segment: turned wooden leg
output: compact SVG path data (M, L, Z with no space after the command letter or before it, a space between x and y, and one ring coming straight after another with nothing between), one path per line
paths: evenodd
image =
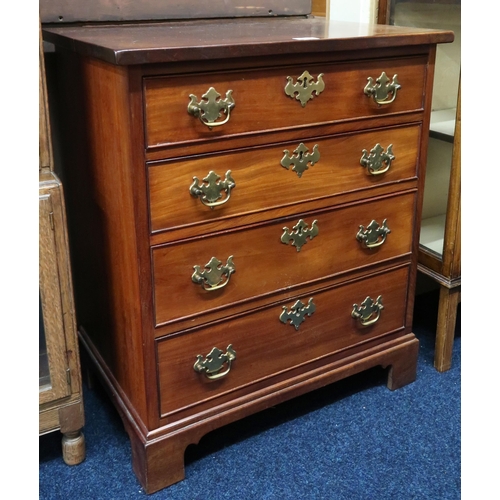
M441 285L439 298L438 315L436 336L434 366L440 372L448 371L451 367L452 351L455 332L457 309L460 297L460 286L450 289Z
M83 434L81 431L84 425L84 419L83 404L81 400L76 400L69 405L59 408L59 416L60 430L63 435L62 442L62 451L64 462L69 465L75 465L81 463L85 458L85 442Z
M387 386L390 390L396 390L416 380L417 365L419 348L419 342L416 338L405 344L404 347L399 349L394 356L389 370Z
M62 443L62 453L64 462L68 465L76 465L82 462L85 458L85 441L83 433L80 431L74 431L72 432L68 432L63 434Z

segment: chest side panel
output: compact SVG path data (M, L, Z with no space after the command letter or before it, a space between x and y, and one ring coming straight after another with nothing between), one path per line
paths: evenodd
M143 323L139 274L139 248L137 236L135 193L141 181L135 161L137 152L132 137L131 100L128 69L111 65L97 60L76 57L65 51L58 51L58 73L63 91L60 96L59 114L61 118L61 153L64 164L63 178L65 183L78 327L81 334L92 342L109 375L116 380L117 386L132 403L142 419L146 420L145 370L142 339Z

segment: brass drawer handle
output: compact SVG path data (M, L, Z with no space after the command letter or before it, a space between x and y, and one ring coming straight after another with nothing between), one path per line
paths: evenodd
M385 241L387 236L391 231L387 225L387 219L384 219L381 226L374 220L372 220L365 230L364 225L360 225L358 233L356 235L356 239L362 243L365 248L375 248L381 246Z
M369 326L377 322L380 318L381 312L384 307L382 303L382 296L378 296L375 302L369 295L359 306L357 304L353 304L353 309L351 313L352 317L358 320L359 323L363 326Z
M373 97L373 99L378 106L391 104L396 98L397 92L401 87L397 78L397 73L393 77L391 82L384 71L380 76L374 81L373 77L368 77L368 82L364 89L364 93L369 97Z
M315 311L316 307L313 301L313 296L309 300L307 305L303 304L303 301L297 300L291 307L289 312L286 306L282 306L282 312L279 318L281 322L285 324L289 321L291 325L293 325L296 331L298 330L300 325L305 319L306 315L311 316Z
M284 89L286 95L300 101L303 108L314 96L313 93L317 96L324 90L325 84L322 78L324 73L319 74L316 83L308 71L304 71L297 79L297 83L293 83L293 77L287 76L287 83Z
M231 175L231 171L229 169L225 175L225 179L221 182L221 177L213 171L210 171L204 179L202 184L196 176L193 177L193 182L188 190L193 197L198 197L202 204L212 209L229 201L231 195L231 191L236 185L234 180ZM225 197L221 200L223 191L225 193Z
M309 154L309 149L301 142L291 156L289 150L285 149L283 158L281 160L280 164L289 171L290 165L293 165L292 171L296 172L300 179L303 173L303 172L309 168L308 163L312 166L320 160L320 154L317 144L313 146L313 151Z
M224 287L228 284L231 274L235 272L235 267L233 261L233 257L232 255L228 257L226 265L222 265L221 261L214 257L206 264L203 271L200 266L197 265L193 266L195 271L192 276L192 281L197 284L199 284L207 291L214 291Z
M231 364L234 359L236 359L236 353L230 344L227 348L225 353L216 347L213 347L209 354L205 358L201 355L197 354L197 360L193 367L196 372L203 373L209 380L217 380L227 375L231 368ZM225 370L221 371L224 365L227 366Z
M189 114L193 116L198 117L200 121L210 129L223 125L229 121L230 117L230 111L234 108L235 104L232 94L232 90L227 90L225 99L221 99L221 95L211 86L208 91L202 95L200 102L197 102L197 96L193 94L189 94L190 100L187 109ZM227 115L224 120L217 121L223 114Z
M367 169L368 174L374 175L380 175L386 172L390 169L392 162L395 158L392 149L392 143L387 147L387 151L384 152L384 149L378 142L370 152L363 148L360 164Z
M313 221L310 228L306 222L301 218L294 227L293 225L293 231L290 231L288 227L283 228L284 231L281 237L281 242L288 245L291 241L292 246L296 246L297 252L299 252L302 246L307 242L307 237L311 240L318 235L319 231L317 224L317 220Z

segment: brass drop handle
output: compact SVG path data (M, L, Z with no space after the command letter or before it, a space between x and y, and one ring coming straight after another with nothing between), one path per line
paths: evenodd
M382 303L382 297L380 294L375 301L369 296L362 302L360 306L357 304L353 304L353 309L351 313L352 317L358 320L359 323L363 326L368 326L372 325L377 322L380 318L381 312L384 307Z
M367 173L374 176L383 174L390 169L392 162L395 158L392 148L392 144L391 143L384 152L384 148L378 143L369 151L363 148L360 164L367 169Z
M231 175L231 171L229 169L225 175L225 179L222 181L220 176L213 171L209 172L202 182L195 176L193 178L193 182L188 190L193 197L198 197L202 204L212 209L228 202L230 198L232 189L236 187L235 182ZM225 193L225 197L222 199L222 193Z
M378 106L391 104L396 98L397 92L401 87L398 81L397 74L393 76L392 80L389 79L385 72L382 72L380 76L375 80L371 77L367 78L368 82L364 89L364 94L369 97L372 97L374 101Z
M192 281L197 284L199 284L207 291L214 291L225 287L229 282L231 274L235 272L235 267L233 261L233 255L229 256L225 265L215 257L212 257L209 262L205 265L203 271L199 265L192 266L195 270L192 276Z
M366 248L375 248L380 246L386 241L387 235L392 232L387 225L387 219L384 219L381 226L376 220L372 220L365 230L364 225L360 225L358 233L356 235L356 239Z
M213 347L209 354L204 358L202 355L198 354L197 359L193 367L196 372L203 373L209 380L217 380L227 375L231 369L231 364L234 359L236 359L236 353L231 344L229 344L225 353L216 347ZM227 369L221 371L225 365Z
M188 113L193 116L198 118L201 122L210 129L214 127L221 126L228 122L230 118L230 112L235 106L235 102L232 96L232 90L227 90L225 99L221 99L221 95L211 86L208 91L202 95L202 99L197 103L197 96L193 94L189 94L190 100L187 109ZM219 120L223 115L225 115L225 119Z

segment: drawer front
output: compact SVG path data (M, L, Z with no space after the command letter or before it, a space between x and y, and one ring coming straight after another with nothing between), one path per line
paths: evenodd
M149 184L150 221L151 232L155 232L191 224L195 224L277 207L290 205L391 182L397 182L416 176L417 161L420 136L420 124L411 126L374 130L365 133L349 134L282 144L206 157L174 161L153 165L148 168ZM377 144L381 145L383 151L373 151ZM212 179L209 175L211 171L217 175Z
M199 331L160 340L157 344L158 371L160 394L160 411L163 416L191 405L212 403L238 396L232 393L245 386L257 383L272 384L274 376L303 364L302 372L306 371L308 362L404 327L408 277L408 267L389 272L298 298L304 305L311 306L310 298L316 309L310 316L304 311L304 319L297 329L289 322L283 323L280 317L284 311L289 312L296 300L274 304L261 311L246 315ZM204 372L195 371L194 366L199 354L203 362L214 347L226 354L230 344L237 356L229 363L213 367L212 377L229 369L229 373L216 380L210 380ZM351 315L355 304L360 307L367 297L372 298L375 303L371 326L364 326ZM377 306L381 302L384 307L381 311Z
M313 282L338 273L411 253L415 193L411 192L401 195L384 197L373 201L286 218L276 222L195 239L187 242L166 245L153 248L155 321L157 325L226 308L235 303L240 303L262 295L273 293L304 283ZM384 242L373 248L365 248L362 236L358 241L357 237L361 224L366 232L372 220L382 227L385 219L390 232L376 241ZM219 260L219 271L211 258ZM301 231L299 227L301 219L305 224ZM197 273L193 266L200 266Z
M146 134L146 147L153 148L181 142L202 141L236 134L262 132L268 130L290 128L422 109L426 68L426 57L409 57L400 59L370 60L336 64L317 64L306 67L294 66L255 70L175 76L149 77L144 79L144 91ZM393 103L380 105L364 93L370 77L375 82L383 73L387 74L391 84L395 74L400 86ZM306 70L313 78L306 91L314 97L302 105L292 92L292 98L284 92L289 78L296 84ZM325 88L316 96L312 90L321 73ZM220 113L220 118L214 118L210 115ZM188 113L189 104L193 114Z

